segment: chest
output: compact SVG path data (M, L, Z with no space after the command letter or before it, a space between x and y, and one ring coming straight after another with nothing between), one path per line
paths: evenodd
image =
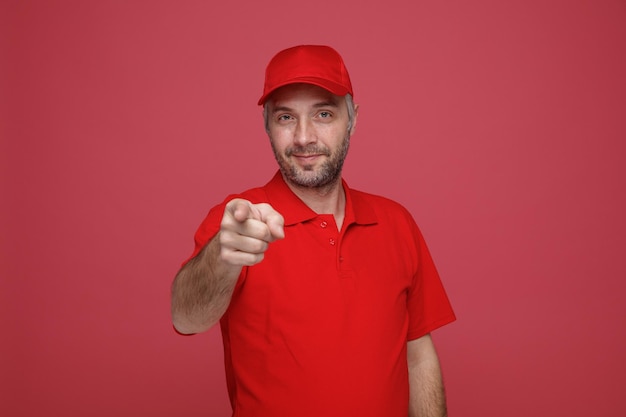
M378 323L382 326L389 322L400 323L406 314L406 296L413 282L414 272L416 268L414 249L410 241L379 224L369 225L352 225L342 232L337 230L332 216L319 216L312 220L286 229L285 239L273 243L261 263L247 269L244 280L231 305L231 313L237 314L251 325L266 326L303 326L333 328L343 328L342 323Z

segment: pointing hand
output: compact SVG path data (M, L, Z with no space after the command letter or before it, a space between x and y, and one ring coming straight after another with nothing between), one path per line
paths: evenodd
M245 199L234 199L227 203L222 220L219 237L221 247L220 256L227 263L238 266L248 266L256 264L263 260L265 252L271 243L278 239L284 238L284 218L267 203L253 204Z

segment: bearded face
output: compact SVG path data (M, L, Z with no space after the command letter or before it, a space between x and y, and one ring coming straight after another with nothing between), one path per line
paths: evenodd
M342 168L349 148L352 121L347 109L346 100L319 87L306 84L293 84L281 88L273 94L266 107L266 125L273 151L283 176L288 183L297 187L314 188L326 187L340 181Z

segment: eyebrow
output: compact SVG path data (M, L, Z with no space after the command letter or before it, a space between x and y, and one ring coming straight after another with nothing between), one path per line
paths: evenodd
M311 107L315 108L334 107L336 107L335 108L339 106L336 100L329 100L327 101L323 101L316 103ZM293 111L293 109L286 106L277 106L272 109L272 113L275 113L283 111L287 111L288 112Z
M338 107L338 103L334 100L330 101L326 101L317 103L312 107L318 108L325 107Z

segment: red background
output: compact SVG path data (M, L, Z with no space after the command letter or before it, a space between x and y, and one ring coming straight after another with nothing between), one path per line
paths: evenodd
M344 54L362 111L344 174L351 186L392 197L408 207L424 231L460 320L434 334L444 366L451 416L626 416L626 305L626 220L626 4L622 1L321 1L312 3L175 1L6 1L1 2L0 247L0 416L229 416L218 329L191 338L174 334L169 319L169 286L177 268L192 250L192 235L208 209L229 193L264 183L276 169L256 104L266 63L277 50L300 43L330 44Z

